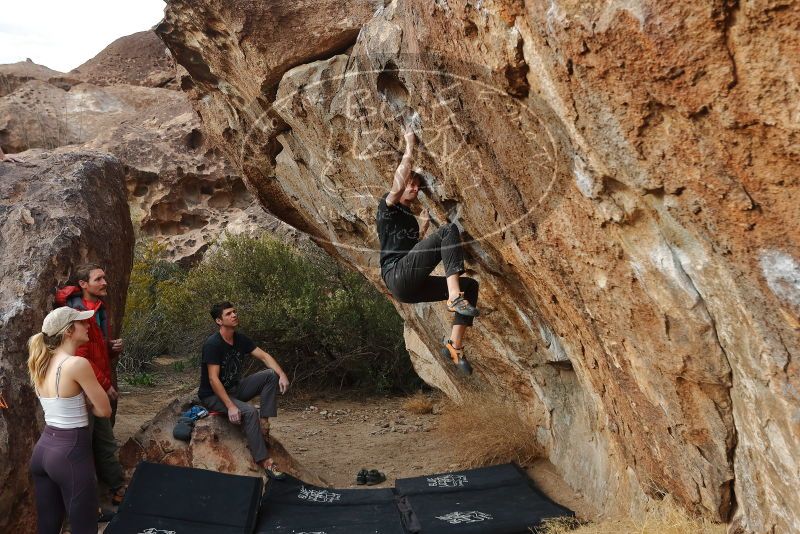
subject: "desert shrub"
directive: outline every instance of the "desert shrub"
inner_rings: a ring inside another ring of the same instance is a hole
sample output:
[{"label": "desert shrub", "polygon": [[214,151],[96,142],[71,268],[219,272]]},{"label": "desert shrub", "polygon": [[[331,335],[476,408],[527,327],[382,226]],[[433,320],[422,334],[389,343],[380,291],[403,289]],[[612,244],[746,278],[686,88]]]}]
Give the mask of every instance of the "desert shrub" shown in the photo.
[{"label": "desert shrub", "polygon": [[154,377],[151,373],[145,372],[136,372],[132,373],[128,373],[124,375],[124,379],[127,384],[137,386],[142,386],[153,387],[157,384]]},{"label": "desert shrub", "polygon": [[463,393],[462,402],[458,403],[451,401],[446,405],[439,419],[438,427],[453,448],[458,451],[458,463],[467,467],[481,467],[500,463],[515,462],[521,465],[528,465],[543,454],[536,440],[536,426],[523,418],[516,409],[502,398],[493,392],[469,390]]},{"label": "desert shrub", "polygon": [[178,357],[199,356],[203,340],[217,329],[209,314],[211,303],[230,300],[240,312],[240,330],[276,357],[295,384],[310,387],[346,387],[379,391],[406,390],[419,384],[404,347],[401,319],[389,302],[358,273],[345,269],[321,253],[302,252],[270,238],[228,237],[198,265],[188,271],[158,259],[159,251],[155,245],[142,245],[137,253],[125,319],[126,353],[134,339],[141,345],[125,356],[131,369],[139,368],[165,352]]},{"label": "desert shrub", "polygon": [[432,413],[434,407],[431,398],[422,391],[418,391],[407,398],[403,403],[403,409],[411,413],[419,415]]},{"label": "desert shrub", "polygon": [[123,336],[125,340],[125,350],[120,358],[119,369],[124,375],[139,372],[156,357],[169,351],[172,334],[165,326],[164,308],[160,289],[162,285],[183,275],[181,268],[174,264],[160,259],[164,252],[164,246],[153,242],[141,242],[136,246],[127,297],[125,315],[123,323]]}]

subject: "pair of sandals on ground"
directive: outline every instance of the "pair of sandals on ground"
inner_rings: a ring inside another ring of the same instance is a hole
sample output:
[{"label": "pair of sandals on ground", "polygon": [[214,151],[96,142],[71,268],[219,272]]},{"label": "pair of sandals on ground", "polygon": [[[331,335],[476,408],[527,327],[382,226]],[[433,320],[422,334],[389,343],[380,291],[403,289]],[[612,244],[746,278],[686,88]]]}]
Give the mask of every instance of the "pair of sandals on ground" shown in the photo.
[{"label": "pair of sandals on ground", "polygon": [[375,469],[366,470],[362,468],[358,473],[356,477],[356,481],[357,485],[370,485],[368,486],[379,484],[386,481],[386,476],[381,472]]}]

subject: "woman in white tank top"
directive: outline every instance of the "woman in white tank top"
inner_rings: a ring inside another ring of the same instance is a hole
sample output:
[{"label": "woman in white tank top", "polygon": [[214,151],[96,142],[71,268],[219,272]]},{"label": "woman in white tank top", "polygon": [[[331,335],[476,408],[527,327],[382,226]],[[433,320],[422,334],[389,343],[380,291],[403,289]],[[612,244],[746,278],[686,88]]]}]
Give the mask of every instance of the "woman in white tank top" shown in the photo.
[{"label": "woman in white tank top", "polygon": [[93,311],[79,311],[65,306],[50,312],[44,320],[41,331],[30,338],[28,343],[29,353],[28,364],[30,375],[43,409],[46,425],[33,451],[31,462],[31,473],[34,481],[39,534],[59,534],[65,516],[69,517],[73,534],[95,534],[97,530],[98,508],[95,473],[88,422],[88,410],[100,417],[110,417],[111,406],[107,395],[96,379],[89,361],[73,355],[78,347],[88,341],[88,326],[84,321],[94,315]]}]

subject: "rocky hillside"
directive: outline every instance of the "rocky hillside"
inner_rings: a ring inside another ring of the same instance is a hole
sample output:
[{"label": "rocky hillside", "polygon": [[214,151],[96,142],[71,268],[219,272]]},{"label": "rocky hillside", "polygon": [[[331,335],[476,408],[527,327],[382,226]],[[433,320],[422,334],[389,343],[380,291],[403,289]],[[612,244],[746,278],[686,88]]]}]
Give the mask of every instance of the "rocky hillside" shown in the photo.
[{"label": "rocky hillside", "polygon": [[176,65],[169,52],[154,32],[147,30],[117,39],[96,56],[71,71],[69,75],[85,82],[101,86],[116,85],[135,85],[176,89]]},{"label": "rocky hillside", "polygon": [[11,64],[0,65],[0,98],[15,91],[19,87],[27,82],[34,80],[50,81],[57,86],[64,77],[64,74],[35,63],[32,60],[28,59],[24,61]]},{"label": "rocky hillside", "polygon": [[194,262],[224,232],[255,235],[265,231],[294,240],[296,232],[290,227],[264,212],[248,191],[235,169],[228,165],[217,148],[208,144],[197,115],[182,92],[175,90],[176,66],[164,45],[151,30],[120,38],[96,56],[68,74],[59,73],[29,61],[10,65],[0,65],[0,147],[7,153],[18,153],[34,148],[72,147],[76,150],[95,149],[113,154],[123,163],[132,215],[141,235],[163,242],[170,259]]},{"label": "rocky hillside", "polygon": [[[800,350],[800,186],[798,179],[800,6],[784,2],[688,2],[684,0],[591,3],[564,1],[545,3],[520,0],[403,0],[345,3],[328,0],[260,3],[168,0],[165,18],[157,30],[185,72],[179,82],[201,116],[210,144],[222,150],[263,204],[380,286],[374,218],[378,197],[387,190],[400,155],[402,125],[416,111],[422,148],[418,163],[431,185],[423,201],[438,221],[457,219],[466,231],[470,266],[481,282],[483,315],[471,335],[469,353],[476,369],[472,384],[490,388],[538,425],[536,439],[567,482],[597,506],[597,514],[636,513],[646,495],[672,494],[688,510],[754,533],[799,531],[800,374],[795,356]],[[454,397],[471,383],[442,368],[434,355],[449,320],[441,305],[397,306],[406,320],[406,340],[419,373]]]}]

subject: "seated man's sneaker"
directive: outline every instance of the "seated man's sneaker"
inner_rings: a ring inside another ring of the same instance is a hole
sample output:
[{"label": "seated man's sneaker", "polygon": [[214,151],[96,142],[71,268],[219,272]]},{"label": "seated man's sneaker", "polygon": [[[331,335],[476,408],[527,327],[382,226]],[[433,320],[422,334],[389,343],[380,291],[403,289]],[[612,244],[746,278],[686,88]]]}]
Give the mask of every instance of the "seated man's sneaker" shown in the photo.
[{"label": "seated man's sneaker", "polygon": [[476,307],[469,303],[462,292],[455,299],[447,301],[447,308],[450,312],[454,312],[466,316],[476,317],[480,315],[480,311]]},{"label": "seated man's sneaker", "polygon": [[464,351],[463,347],[458,349],[454,347],[451,340],[448,340],[445,345],[441,350],[442,356],[450,359],[463,374],[468,375],[472,375],[472,370],[471,366],[464,356]]},{"label": "seated man's sneaker", "polygon": [[275,480],[283,480],[286,478],[286,474],[278,469],[277,465],[274,461],[264,466],[264,470],[269,478]]},{"label": "seated man's sneaker", "polygon": [[116,488],[110,489],[111,501],[112,505],[119,506],[123,502],[127,487],[125,484]]}]

